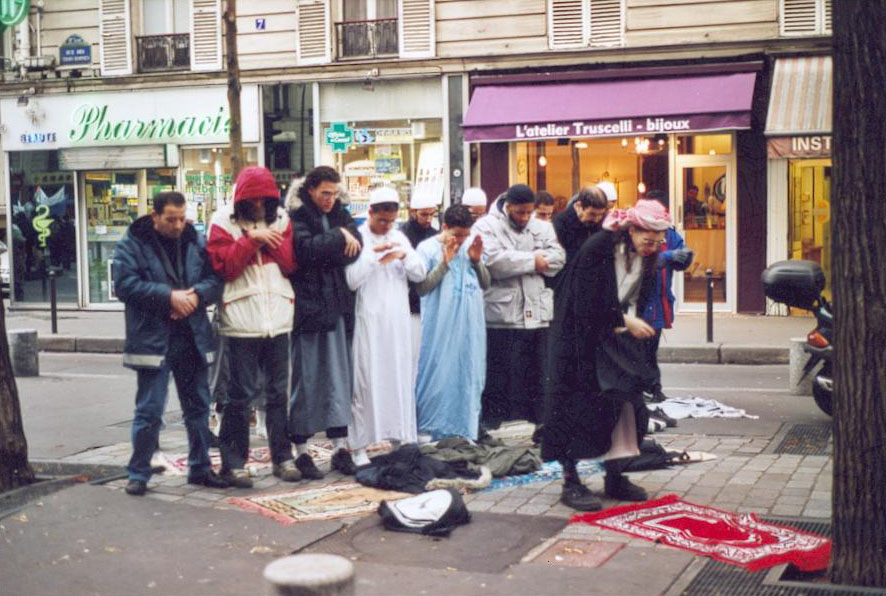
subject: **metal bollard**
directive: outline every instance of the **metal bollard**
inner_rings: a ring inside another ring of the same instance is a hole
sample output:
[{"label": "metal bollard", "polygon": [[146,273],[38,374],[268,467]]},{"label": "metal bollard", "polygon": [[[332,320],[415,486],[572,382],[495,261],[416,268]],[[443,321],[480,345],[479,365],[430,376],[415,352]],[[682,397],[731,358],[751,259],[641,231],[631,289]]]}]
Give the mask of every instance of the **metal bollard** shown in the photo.
[{"label": "metal bollard", "polygon": [[276,596],[352,596],[355,592],[354,565],[347,559],[338,555],[317,553],[292,555],[277,560],[265,566],[264,577],[268,585],[268,594]]},{"label": "metal bollard", "polygon": [[803,370],[809,359],[809,355],[805,352],[804,347],[806,343],[806,338],[799,337],[797,338],[791,338],[791,342],[789,356],[789,389],[793,395],[812,395],[813,381],[815,374],[814,370],[801,381]]},{"label": "metal bollard", "polygon": [[56,274],[55,270],[50,270],[49,274],[50,286],[50,298],[51,320],[51,334],[58,334],[57,315],[57,297]]},{"label": "metal bollard", "polygon": [[37,331],[32,329],[9,330],[8,335],[13,374],[17,377],[39,376],[39,368]]},{"label": "metal bollard", "polygon": [[706,339],[708,343],[713,343],[713,280],[712,269],[708,268],[705,273],[706,281]]}]

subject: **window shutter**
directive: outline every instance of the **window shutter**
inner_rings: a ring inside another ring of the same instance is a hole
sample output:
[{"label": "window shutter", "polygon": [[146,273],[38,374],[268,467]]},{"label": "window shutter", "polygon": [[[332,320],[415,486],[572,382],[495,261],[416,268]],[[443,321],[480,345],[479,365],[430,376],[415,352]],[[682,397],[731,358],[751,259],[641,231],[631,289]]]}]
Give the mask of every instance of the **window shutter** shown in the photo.
[{"label": "window shutter", "polygon": [[435,23],[434,0],[399,0],[398,13],[399,54],[401,58],[431,57],[435,56]]},{"label": "window shutter", "polygon": [[563,49],[587,46],[589,40],[590,32],[589,0],[548,0],[548,15],[549,45],[551,49]]},{"label": "window shutter", "polygon": [[823,0],[823,32],[827,34],[832,33],[832,0]]},{"label": "window shutter", "polygon": [[324,1],[316,1],[304,0],[298,3],[297,12],[297,60],[300,65],[323,64],[331,61],[331,48],[329,32],[330,26],[329,3]]},{"label": "window shutter", "polygon": [[222,27],[221,0],[191,0],[190,41],[191,71],[215,71],[222,70],[222,43],[221,39]]},{"label": "window shutter", "polygon": [[619,46],[623,44],[624,19],[623,0],[590,0],[590,40],[592,45],[607,46]]},{"label": "window shutter", "polygon": [[781,23],[781,34],[784,36],[813,35],[818,31],[816,10],[819,0],[782,0]]},{"label": "window shutter", "polygon": [[127,75],[132,74],[132,53],[131,24],[129,0],[100,0],[99,7],[100,35],[100,68],[103,76]]}]

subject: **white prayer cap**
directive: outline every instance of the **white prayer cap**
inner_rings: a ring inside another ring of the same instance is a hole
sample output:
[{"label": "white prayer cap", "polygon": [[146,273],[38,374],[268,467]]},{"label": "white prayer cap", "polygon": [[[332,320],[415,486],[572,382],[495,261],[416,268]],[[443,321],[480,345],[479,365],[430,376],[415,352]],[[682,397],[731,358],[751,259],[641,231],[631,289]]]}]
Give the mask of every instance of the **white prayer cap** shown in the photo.
[{"label": "white prayer cap", "polygon": [[481,206],[485,208],[488,203],[486,193],[481,188],[475,187],[471,187],[464,191],[461,202],[466,206]]},{"label": "white prayer cap", "polygon": [[383,186],[372,190],[369,194],[369,204],[370,206],[382,203],[395,203],[399,204],[400,199],[398,193],[394,188],[387,186]]},{"label": "white prayer cap", "polygon": [[599,182],[596,187],[603,191],[606,196],[608,202],[612,203],[617,201],[617,190],[614,184],[607,180]]},{"label": "white prayer cap", "polygon": [[421,209],[432,209],[437,207],[439,201],[435,201],[433,197],[428,192],[421,192],[417,193],[414,193],[410,202],[410,209],[416,210]]}]

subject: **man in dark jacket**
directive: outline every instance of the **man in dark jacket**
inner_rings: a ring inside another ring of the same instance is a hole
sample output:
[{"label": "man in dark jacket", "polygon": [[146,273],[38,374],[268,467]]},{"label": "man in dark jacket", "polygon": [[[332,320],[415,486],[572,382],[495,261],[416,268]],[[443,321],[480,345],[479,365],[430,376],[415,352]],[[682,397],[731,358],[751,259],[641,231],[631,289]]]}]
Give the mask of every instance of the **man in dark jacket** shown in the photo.
[{"label": "man in dark jacket", "polygon": [[290,401],[289,434],[297,449],[296,466],[306,480],[324,477],[309,454],[307,441],[313,434],[324,430],[333,443],[332,468],[352,476],[356,470],[347,443],[353,387],[353,363],[351,353],[351,342],[354,326],[354,294],[347,286],[343,269],[358,259],[362,246],[361,237],[347,209],[340,200],[340,176],[333,168],[321,165],[309,172],[302,182],[293,182],[286,200],[293,228],[293,241],[298,268],[292,277],[296,300],[292,347],[293,356],[292,391]]},{"label": "man in dark jacket", "polygon": [[158,441],[162,415],[166,405],[169,374],[173,374],[181,405],[189,443],[188,466],[188,483],[224,488],[228,484],[212,472],[208,453],[210,432],[208,426],[209,407],[208,366],[214,356],[213,336],[205,307],[219,299],[222,287],[221,281],[213,272],[205,247],[205,241],[185,219],[185,199],[179,192],[163,192],[154,197],[153,214],[136,219],[116,248],[113,261],[113,272],[116,295],[125,305],[126,336],[124,365],[137,371],[136,409],[132,427],[133,452],[128,467],[129,482],[125,490],[130,495],[144,495],[151,475],[150,461]]},{"label": "man in dark jacket", "polygon": [[605,192],[594,186],[584,188],[574,197],[565,210],[555,215],[552,222],[559,242],[566,252],[567,263],[571,261],[587,238],[600,229],[601,224],[607,212],[607,201]]}]

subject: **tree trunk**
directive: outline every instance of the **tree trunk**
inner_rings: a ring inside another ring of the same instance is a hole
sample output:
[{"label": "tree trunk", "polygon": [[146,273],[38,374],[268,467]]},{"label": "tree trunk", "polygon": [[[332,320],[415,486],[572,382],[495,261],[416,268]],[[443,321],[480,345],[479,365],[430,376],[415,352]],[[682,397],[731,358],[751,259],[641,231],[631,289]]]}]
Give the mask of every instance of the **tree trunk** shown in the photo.
[{"label": "tree trunk", "polygon": [[225,26],[225,39],[228,95],[230,118],[230,145],[232,180],[236,181],[237,176],[244,165],[242,141],[240,90],[241,92],[239,63],[237,49],[236,0],[227,0],[227,8],[224,16]]},{"label": "tree trunk", "polygon": [[834,80],[834,181],[831,199],[833,240],[833,282],[835,314],[835,354],[833,534],[833,554],[830,573],[832,583],[886,587],[886,556],[883,545],[886,534],[886,350],[882,347],[886,341],[886,171],[886,87],[886,0],[842,0],[833,2]]},{"label": "tree trunk", "polygon": [[34,481],[34,474],[28,463],[27,446],[22,420],[19,399],[11,362],[5,324],[5,309],[2,299],[0,299],[0,493],[15,488],[26,485]]}]

